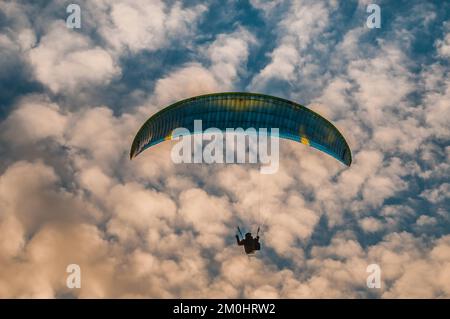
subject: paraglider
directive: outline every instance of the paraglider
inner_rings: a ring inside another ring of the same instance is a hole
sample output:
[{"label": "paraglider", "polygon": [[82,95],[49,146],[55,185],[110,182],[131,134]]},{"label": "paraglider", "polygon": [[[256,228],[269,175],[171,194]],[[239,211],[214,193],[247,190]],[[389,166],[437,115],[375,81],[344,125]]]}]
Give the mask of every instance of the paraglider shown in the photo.
[{"label": "paraglider", "polygon": [[[317,149],[333,157],[347,166],[351,165],[352,160],[351,151],[344,137],[332,123],[320,115],[304,106],[288,100],[263,94],[235,92],[217,93],[198,96],[179,101],[164,108],[149,118],[138,131],[132,143],[130,151],[130,159],[134,158],[144,151],[152,146],[167,140],[177,139],[181,136],[199,134],[197,123],[201,120],[202,130],[214,129],[225,133],[229,128],[238,128],[245,130],[255,129],[255,132],[262,132],[270,128],[281,138],[293,140]],[[244,245],[245,251],[251,253],[260,249],[259,235],[254,239],[249,232],[242,240],[236,235],[238,245]]]},{"label": "paraglider", "polygon": [[245,234],[245,237],[243,236],[241,231],[239,227],[237,227],[239,233],[243,238],[242,240],[240,239],[238,234],[236,234],[237,245],[240,246],[244,246],[244,250],[247,255],[253,254],[256,251],[260,250],[261,248],[259,241],[259,226],[258,229],[257,234],[255,238],[253,238],[251,233],[249,232]]}]

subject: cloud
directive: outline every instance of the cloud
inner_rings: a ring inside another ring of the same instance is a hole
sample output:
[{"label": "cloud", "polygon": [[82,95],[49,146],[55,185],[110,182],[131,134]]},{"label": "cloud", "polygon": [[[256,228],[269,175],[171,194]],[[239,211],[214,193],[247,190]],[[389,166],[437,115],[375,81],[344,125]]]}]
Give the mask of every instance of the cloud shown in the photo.
[{"label": "cloud", "polygon": [[18,52],[23,52],[33,47],[36,41],[36,35],[33,29],[26,11],[26,6],[15,2],[4,2],[0,4],[0,11],[4,14],[7,21],[8,28],[6,28],[5,33],[1,36],[2,41],[8,41],[10,47],[15,46]]},{"label": "cloud", "polygon": [[365,218],[360,220],[359,222],[361,227],[365,232],[370,233],[376,232],[382,229],[382,225],[380,221],[372,217],[367,217]]},{"label": "cloud", "polygon": [[429,201],[435,204],[442,202],[443,202],[448,198],[450,197],[450,184],[448,183],[444,183],[440,185],[437,188],[424,190],[421,194],[421,196],[425,198]]},{"label": "cloud", "polygon": [[[325,31],[329,24],[329,15],[333,9],[331,5],[307,1],[299,1],[291,4],[285,15],[280,18],[277,26],[278,34],[281,36],[277,39],[278,43],[274,50],[270,53],[271,61],[254,76],[249,86],[253,90],[259,91],[268,90],[279,81],[286,82],[291,87],[295,87],[299,81],[302,82],[314,77],[318,70],[311,52],[311,47]],[[318,47],[316,48],[320,51],[323,49]],[[258,8],[260,3],[256,3]]]},{"label": "cloud", "polygon": [[243,28],[241,28],[230,34],[219,34],[215,40],[207,49],[207,55],[212,65],[211,70],[220,83],[225,87],[230,87],[233,82],[237,79],[238,74],[244,71],[245,64],[248,58],[250,46],[256,44],[256,39],[250,32]]},{"label": "cloud", "polygon": [[161,79],[156,83],[155,94],[157,97],[157,101],[158,105],[162,104],[162,105],[170,103],[170,101],[175,101],[192,96],[218,91],[219,91],[219,85],[213,74],[198,63],[189,64],[166,77]]},{"label": "cloud", "polygon": [[110,164],[112,165],[121,159],[126,152],[128,144],[131,139],[131,129],[135,123],[129,116],[125,115],[119,118],[114,116],[112,110],[106,107],[97,107],[74,113],[71,115],[72,125],[67,130],[67,140],[66,145],[74,151],[78,151],[83,157],[101,164],[106,167]]},{"label": "cloud", "polygon": [[52,138],[61,141],[65,130],[67,126],[67,118],[62,114],[59,106],[55,103],[53,103],[41,96],[29,96],[23,99],[2,125],[4,131],[2,138],[6,139],[11,142],[23,144],[29,144],[47,138]]},{"label": "cloud", "polygon": [[111,55],[105,50],[98,46],[93,45],[88,38],[69,29],[61,22],[55,22],[50,28],[49,32],[41,38],[38,45],[30,50],[28,54],[29,61],[33,68],[37,79],[47,86],[51,91],[56,93],[64,90],[73,91],[82,88],[86,88],[93,85],[105,85],[114,77],[120,74],[120,69],[116,64]]},{"label": "cloud", "polygon": [[155,87],[155,104],[162,105],[188,97],[197,95],[222,91],[231,91],[238,76],[245,71],[245,64],[248,58],[250,46],[256,42],[254,37],[248,30],[239,27],[235,32],[228,34],[219,34],[213,42],[205,48],[202,53],[206,57],[209,67],[197,62],[191,62],[172,72],[163,78],[158,80]]},{"label": "cloud", "polygon": [[[443,38],[436,41],[435,43],[439,56],[443,58],[450,57],[450,32],[447,32]],[[448,22],[446,25],[448,30],[450,28]]]},{"label": "cloud", "polygon": [[263,84],[267,83],[272,78],[279,79],[287,81],[294,81],[296,77],[295,76],[296,66],[299,62],[299,58],[296,50],[293,46],[289,45],[282,45],[275,49],[271,54],[272,58],[272,62],[263,69],[254,79],[254,83],[258,83],[262,82]]},{"label": "cloud", "polygon": [[180,193],[180,218],[186,222],[192,225],[193,229],[199,234],[197,240],[200,245],[207,248],[212,247],[219,248],[224,245],[224,238],[228,231],[226,225],[229,221],[231,217],[231,214],[228,200],[223,198],[216,198],[199,189],[190,189]]},{"label": "cloud", "polygon": [[206,6],[201,4],[191,7],[183,7],[180,2],[175,2],[171,7],[162,1],[155,0],[153,1],[146,1],[141,0],[131,2],[123,1],[119,1],[112,3],[105,1],[88,5],[92,11],[93,18],[100,21],[98,29],[100,34],[114,50],[120,51],[128,50],[134,53],[140,50],[156,50],[170,45],[172,41],[176,40],[180,41],[194,34],[196,25],[201,16],[206,10]]},{"label": "cloud", "polygon": [[426,215],[422,215],[417,219],[416,224],[419,226],[426,226],[431,225],[431,226],[436,224],[437,222],[436,218],[427,216]]},{"label": "cloud", "polygon": [[282,3],[282,1],[281,0],[277,1],[263,0],[251,0],[250,2],[252,6],[258,9],[262,10],[267,14],[271,12],[274,8]]}]

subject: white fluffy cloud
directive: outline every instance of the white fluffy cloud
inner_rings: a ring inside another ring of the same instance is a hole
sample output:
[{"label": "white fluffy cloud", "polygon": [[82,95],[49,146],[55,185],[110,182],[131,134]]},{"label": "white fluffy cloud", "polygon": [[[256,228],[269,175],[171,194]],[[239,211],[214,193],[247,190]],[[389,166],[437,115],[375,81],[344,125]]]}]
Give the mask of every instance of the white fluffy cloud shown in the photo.
[{"label": "white fluffy cloud", "polygon": [[145,49],[150,50],[154,50],[162,48],[169,45],[172,40],[183,41],[183,38],[191,36],[195,30],[195,26],[202,14],[206,9],[206,5],[197,5],[193,7],[183,7],[180,2],[176,2],[171,6],[162,1],[158,0],[147,1],[143,0],[136,1],[116,1],[112,3],[108,1],[102,1],[95,3],[87,4],[90,8],[95,19],[100,22],[98,30],[102,36],[115,50],[122,51],[126,49],[135,52]]},{"label": "white fluffy cloud", "polygon": [[444,39],[441,40],[437,40],[436,43],[437,50],[439,54],[442,58],[446,58],[450,57],[450,32],[445,35]]},{"label": "white fluffy cloud", "polygon": [[239,74],[245,72],[245,64],[248,58],[250,46],[256,42],[253,35],[243,28],[240,28],[234,32],[229,34],[219,34],[215,40],[203,50],[203,54],[210,65],[209,67],[196,62],[192,62],[169,74],[163,78],[157,81],[155,89],[155,103],[159,105],[165,105],[171,102],[192,96],[221,91],[231,91]]},{"label": "white fluffy cloud", "polygon": [[[270,53],[271,59],[269,63],[254,77],[250,86],[254,90],[263,90],[270,86],[274,80],[283,80],[295,86],[295,82],[301,81],[305,78],[310,77],[310,73],[315,73],[314,64],[309,57],[308,48],[327,29],[329,22],[329,16],[333,6],[322,3],[307,1],[298,1],[291,4],[286,15],[281,18],[277,27],[280,35],[279,43],[275,49]],[[256,2],[257,8],[262,3]]]},{"label": "white fluffy cloud", "polygon": [[159,80],[156,85],[155,91],[157,98],[157,103],[164,105],[168,103],[192,96],[218,91],[219,91],[219,85],[217,80],[211,72],[198,63],[193,63],[183,67],[182,69],[178,70]]},{"label": "white fluffy cloud", "polygon": [[93,85],[98,85],[107,84],[112,78],[120,73],[120,69],[116,64],[112,56],[104,49],[91,43],[90,39],[67,28],[63,22],[56,22],[50,26],[50,31],[44,35],[37,46],[29,51],[28,55],[30,62],[34,69],[37,79],[49,87],[51,91],[56,92],[64,90],[73,91],[77,89],[86,88]]},{"label": "white fluffy cloud", "polygon": [[15,143],[32,143],[39,140],[47,138],[54,138],[61,141],[67,125],[67,118],[61,113],[61,109],[56,103],[52,103],[48,100],[41,96],[31,96],[22,100],[14,111],[10,115],[7,121],[2,124],[3,132],[2,139],[6,139]]}]

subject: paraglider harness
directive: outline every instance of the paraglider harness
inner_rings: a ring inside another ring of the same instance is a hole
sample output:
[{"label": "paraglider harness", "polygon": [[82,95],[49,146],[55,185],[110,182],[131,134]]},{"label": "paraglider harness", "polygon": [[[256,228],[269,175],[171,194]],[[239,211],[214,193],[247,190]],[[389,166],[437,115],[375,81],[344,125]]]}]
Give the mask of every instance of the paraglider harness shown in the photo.
[{"label": "paraglider harness", "polygon": [[243,235],[238,225],[237,229],[240,235],[240,236],[244,239],[240,240],[238,235],[236,235],[237,243],[239,246],[243,245],[245,251],[248,255],[256,253],[255,252],[255,251],[260,250],[261,247],[259,241],[259,235],[260,227],[258,227],[257,233],[255,238],[251,237],[251,233],[246,233],[245,238]]}]

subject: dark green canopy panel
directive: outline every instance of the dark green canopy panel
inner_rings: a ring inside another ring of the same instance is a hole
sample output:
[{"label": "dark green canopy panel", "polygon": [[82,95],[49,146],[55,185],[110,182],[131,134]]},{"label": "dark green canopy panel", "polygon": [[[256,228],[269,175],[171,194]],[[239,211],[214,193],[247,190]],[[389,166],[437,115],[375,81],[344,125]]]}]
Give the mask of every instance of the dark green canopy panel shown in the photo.
[{"label": "dark green canopy panel", "polygon": [[194,134],[194,120],[202,120],[202,129],[217,128],[224,132],[228,128],[255,128],[258,132],[259,128],[267,128],[269,133],[271,128],[278,128],[280,137],[297,141],[316,148],[331,155],[348,166],[352,163],[351,151],[345,139],[335,126],[323,117],[309,109],[291,101],[276,97],[266,95],[250,93],[234,93],[220,93],[198,96],[177,102],[161,110],[149,118],[140,129],[133,141],[130,153],[131,160],[144,150],[153,145],[172,138],[172,131],[177,128],[185,128]]}]

